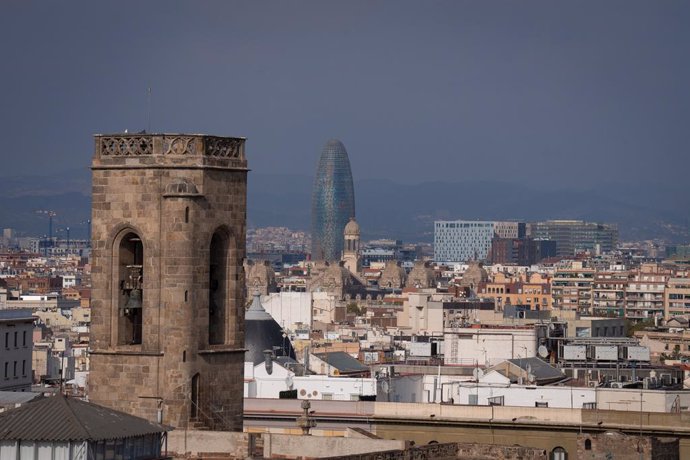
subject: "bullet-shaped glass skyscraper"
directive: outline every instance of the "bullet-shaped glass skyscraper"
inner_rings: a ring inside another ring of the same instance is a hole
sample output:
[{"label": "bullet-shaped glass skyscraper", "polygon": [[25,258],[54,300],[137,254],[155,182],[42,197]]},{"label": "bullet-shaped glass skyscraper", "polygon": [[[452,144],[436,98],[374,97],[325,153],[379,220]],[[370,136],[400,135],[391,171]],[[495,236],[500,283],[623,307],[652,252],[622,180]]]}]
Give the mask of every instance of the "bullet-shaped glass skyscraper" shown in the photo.
[{"label": "bullet-shaped glass skyscraper", "polygon": [[319,160],[313,188],[312,203],[312,259],[333,261],[341,258],[343,247],[343,231],[350,218],[355,216],[355,209],[354,188],[349,159],[344,146],[339,140],[330,139],[324,147]]}]

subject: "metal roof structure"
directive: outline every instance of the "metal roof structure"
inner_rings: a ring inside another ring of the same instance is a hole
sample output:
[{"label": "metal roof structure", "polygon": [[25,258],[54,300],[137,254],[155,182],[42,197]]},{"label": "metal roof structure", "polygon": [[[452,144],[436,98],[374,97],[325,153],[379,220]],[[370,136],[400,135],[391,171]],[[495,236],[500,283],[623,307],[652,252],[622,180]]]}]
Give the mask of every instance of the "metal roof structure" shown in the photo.
[{"label": "metal roof structure", "polygon": [[544,383],[552,381],[556,381],[564,378],[565,376],[561,371],[540,359],[535,357],[529,357],[527,358],[510,359],[509,362],[527,372],[531,373],[535,378],[537,383]]},{"label": "metal roof structure", "polygon": [[43,394],[38,392],[9,391],[0,391],[0,407],[7,406],[13,406],[16,404],[23,404],[33,400],[39,398],[43,397]]},{"label": "metal roof structure", "polygon": [[68,398],[62,395],[56,395],[27,403],[17,408],[0,413],[0,440],[20,440],[61,442],[72,441],[96,441],[122,439],[166,432],[171,430],[170,427],[150,422],[144,419],[73,398]]},{"label": "metal roof structure", "polygon": [[338,352],[321,353],[313,354],[319,359],[325,362],[329,365],[337,369],[341,374],[354,373],[368,372],[370,369],[359,361],[348,354],[348,353],[337,351]]},{"label": "metal roof structure", "polygon": [[253,362],[255,366],[265,360],[264,350],[274,350],[276,346],[283,356],[295,358],[295,351],[289,339],[281,327],[263,307],[261,303],[259,294],[255,292],[252,304],[245,314],[245,347],[247,350],[245,354],[245,362]]},{"label": "metal roof structure", "polygon": [[33,321],[32,311],[29,309],[2,309],[0,312],[0,321],[6,322],[7,321],[16,321],[20,320]]}]

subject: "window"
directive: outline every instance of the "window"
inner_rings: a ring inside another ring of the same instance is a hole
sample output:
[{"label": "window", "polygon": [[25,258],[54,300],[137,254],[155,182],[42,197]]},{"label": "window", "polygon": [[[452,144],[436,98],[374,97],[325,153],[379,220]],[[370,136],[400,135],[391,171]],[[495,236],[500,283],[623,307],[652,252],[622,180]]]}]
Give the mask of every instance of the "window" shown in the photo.
[{"label": "window", "polygon": [[227,299],[227,266],[228,240],[221,232],[216,232],[212,238],[210,248],[210,254],[208,303],[209,319],[209,344],[221,344],[225,343],[226,305]]},{"label": "window", "polygon": [[4,378],[7,379],[9,378],[9,362],[5,362],[4,365]]},{"label": "window", "polygon": [[27,336],[27,331],[23,331],[23,347],[26,347],[27,345],[27,340],[26,342]]},{"label": "window", "polygon": [[497,396],[493,397],[488,397],[488,402],[490,406],[503,406],[504,404],[504,396]]},{"label": "window", "polygon": [[120,239],[119,246],[115,249],[118,260],[116,274],[120,292],[118,303],[119,314],[118,319],[118,345],[136,345],[142,343],[143,308],[144,294],[144,278],[143,265],[144,257],[142,240],[138,235],[132,232],[128,232]]},{"label": "window", "polygon": [[14,361],[13,364],[13,375],[16,379],[17,375],[17,361]]},{"label": "window", "polygon": [[560,447],[555,447],[557,448],[554,448],[551,454],[551,460],[567,460],[567,453],[564,448]]},{"label": "window", "polygon": [[322,399],[325,400],[332,400],[333,398],[333,394],[331,393],[322,393]]},{"label": "window", "polygon": [[9,348],[9,332],[6,332],[5,337],[5,348]]},{"label": "window", "polygon": [[14,334],[14,347],[16,348],[18,345],[18,331],[15,331]]},{"label": "window", "polygon": [[548,402],[540,401],[536,401],[535,403],[535,407],[540,408],[547,408],[548,406]]},{"label": "window", "polygon": [[26,376],[26,360],[23,360],[22,363],[22,376]]},{"label": "window", "polygon": [[585,442],[585,450],[591,450],[592,446],[591,440],[590,439],[586,439]]}]

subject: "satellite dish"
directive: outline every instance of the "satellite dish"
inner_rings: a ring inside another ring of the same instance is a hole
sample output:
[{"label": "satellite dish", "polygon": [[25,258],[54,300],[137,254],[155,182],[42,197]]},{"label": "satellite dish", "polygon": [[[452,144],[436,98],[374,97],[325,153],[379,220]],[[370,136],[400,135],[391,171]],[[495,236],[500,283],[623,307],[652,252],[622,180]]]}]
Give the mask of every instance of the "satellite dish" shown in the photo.
[{"label": "satellite dish", "polygon": [[544,345],[540,345],[538,348],[538,354],[540,358],[546,359],[547,358],[549,354],[548,350]]},{"label": "satellite dish", "polygon": [[531,373],[530,372],[527,376],[528,382],[530,383],[534,383],[536,378],[535,379],[535,375]]},{"label": "satellite dish", "polygon": [[484,375],[484,371],[483,370],[479,368],[475,368],[473,371],[473,375],[476,380],[479,380]]}]

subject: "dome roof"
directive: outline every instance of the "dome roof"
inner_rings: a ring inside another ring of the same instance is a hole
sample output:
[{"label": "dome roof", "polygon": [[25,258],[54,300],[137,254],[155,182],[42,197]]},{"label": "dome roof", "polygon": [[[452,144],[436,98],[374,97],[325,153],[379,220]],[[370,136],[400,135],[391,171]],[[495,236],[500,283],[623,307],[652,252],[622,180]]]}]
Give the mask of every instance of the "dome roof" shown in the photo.
[{"label": "dome roof", "polygon": [[360,234],[360,228],[354,217],[351,217],[349,221],[346,225],[344,229],[344,233],[346,236],[349,235],[354,235],[359,236]]},{"label": "dome roof", "polygon": [[379,281],[379,286],[382,288],[388,288],[399,289],[404,286],[406,275],[404,268],[396,261],[387,261]]},{"label": "dome roof", "polygon": [[483,267],[481,263],[476,261],[471,261],[468,267],[463,275],[460,283],[461,287],[467,287],[476,288],[480,282],[484,282],[488,281],[488,273]]},{"label": "dome roof", "polygon": [[435,274],[434,272],[425,261],[418,260],[415,263],[413,268],[408,276],[406,285],[409,287],[424,288],[432,287],[435,283]]},{"label": "dome roof", "polygon": [[280,326],[263,307],[261,303],[259,294],[255,292],[252,304],[245,314],[245,347],[247,350],[245,356],[245,362],[252,362],[256,365],[264,361],[264,350],[272,350],[275,346],[282,351],[282,356],[288,356],[294,359],[295,353],[289,339]]}]

